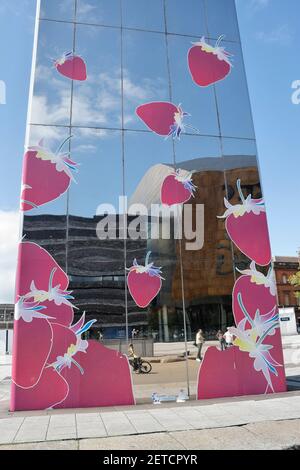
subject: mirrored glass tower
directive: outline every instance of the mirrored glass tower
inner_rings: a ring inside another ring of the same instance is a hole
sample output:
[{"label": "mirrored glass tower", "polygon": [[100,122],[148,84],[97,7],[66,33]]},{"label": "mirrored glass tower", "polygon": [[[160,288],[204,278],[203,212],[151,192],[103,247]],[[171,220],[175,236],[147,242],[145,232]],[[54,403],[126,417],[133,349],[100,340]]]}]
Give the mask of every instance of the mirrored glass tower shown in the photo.
[{"label": "mirrored glass tower", "polygon": [[127,405],[149,401],[153,393],[177,396],[181,389],[192,399],[272,393],[286,390],[276,296],[266,215],[257,161],[257,152],[234,0],[38,0],[33,65],[21,194],[21,211],[23,215],[23,238],[20,244],[16,292],[15,329],[11,410]]}]

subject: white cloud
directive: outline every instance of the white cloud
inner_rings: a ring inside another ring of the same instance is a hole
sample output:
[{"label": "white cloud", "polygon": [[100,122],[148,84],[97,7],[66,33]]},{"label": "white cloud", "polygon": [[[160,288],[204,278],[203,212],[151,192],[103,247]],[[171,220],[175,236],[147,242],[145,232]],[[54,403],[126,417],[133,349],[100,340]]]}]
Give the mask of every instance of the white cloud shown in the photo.
[{"label": "white cloud", "polygon": [[0,275],[0,303],[14,303],[14,295],[15,277],[17,257],[17,253],[19,238],[19,222],[20,218],[19,211],[4,211],[0,210],[0,258],[1,262]]},{"label": "white cloud", "polygon": [[251,0],[249,4],[249,8],[254,12],[256,12],[265,8],[270,5],[271,0]]},{"label": "white cloud", "polygon": [[[78,7],[77,10],[77,14],[82,20],[82,16],[87,16],[91,13],[94,13],[94,11],[97,7],[88,3],[89,2],[83,3],[81,2]],[[93,19],[93,15],[91,18]]]},{"label": "white cloud", "polygon": [[292,43],[293,39],[293,33],[288,25],[282,25],[272,31],[268,32],[265,31],[256,33],[256,37],[257,39],[264,42],[268,44],[273,44],[288,45]]},{"label": "white cloud", "polygon": [[252,17],[269,6],[270,5],[272,0],[246,0],[248,1],[242,0],[236,0],[239,7],[240,11],[244,10],[247,16]]},{"label": "white cloud", "polygon": [[[88,126],[97,127],[121,127],[121,81],[119,71],[111,74],[103,73],[96,75],[90,75],[84,85],[76,85],[73,98],[73,124],[87,127],[74,131],[78,137],[94,137],[95,129],[89,129]],[[63,81],[53,78],[53,74],[49,68],[42,66],[38,66],[36,74],[36,83],[47,90],[46,94],[40,93],[35,95],[33,99],[31,122],[35,124],[49,124],[53,126],[68,123],[70,111],[70,89]],[[126,103],[125,125],[135,120],[135,109],[138,104],[155,99],[158,89],[165,86],[164,80],[158,77],[156,80],[144,79],[138,84],[133,81],[128,72],[124,70],[124,95]],[[38,126],[33,126],[31,131],[30,142],[32,146],[44,137],[49,147],[64,137],[65,130],[58,127]],[[107,131],[103,130],[96,135],[103,138],[107,136]]]}]

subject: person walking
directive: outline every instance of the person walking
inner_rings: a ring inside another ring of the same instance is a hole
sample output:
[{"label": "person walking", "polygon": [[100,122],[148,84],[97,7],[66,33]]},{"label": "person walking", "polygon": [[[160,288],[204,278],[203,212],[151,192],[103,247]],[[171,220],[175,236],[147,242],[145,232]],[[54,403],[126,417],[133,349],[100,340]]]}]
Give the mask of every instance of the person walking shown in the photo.
[{"label": "person walking", "polygon": [[224,338],[226,343],[226,347],[228,348],[232,346],[233,346],[233,336],[231,332],[230,331],[229,327],[228,326],[226,333],[225,331]]},{"label": "person walking", "polygon": [[203,345],[205,342],[204,334],[202,329],[199,329],[196,335],[196,338],[195,343],[198,349],[198,352],[196,360],[199,362],[203,361],[202,360],[202,349]]},{"label": "person walking", "polygon": [[226,342],[222,331],[220,329],[217,333],[216,337],[218,340],[220,344],[220,348],[222,352],[223,351],[226,349]]}]

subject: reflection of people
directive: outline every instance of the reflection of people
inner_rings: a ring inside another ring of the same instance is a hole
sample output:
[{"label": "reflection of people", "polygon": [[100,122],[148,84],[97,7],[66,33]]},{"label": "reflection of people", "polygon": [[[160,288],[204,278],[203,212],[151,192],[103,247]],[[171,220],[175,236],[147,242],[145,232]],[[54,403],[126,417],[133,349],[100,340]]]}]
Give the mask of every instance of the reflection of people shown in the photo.
[{"label": "reflection of people", "polygon": [[229,328],[228,326],[227,330],[224,335],[224,338],[226,342],[226,347],[231,347],[233,344],[233,336],[229,329]]},{"label": "reflection of people", "polygon": [[135,353],[133,344],[131,343],[128,348],[128,356],[131,360],[132,359],[134,371],[135,370],[138,368],[138,364],[139,358]]},{"label": "reflection of people", "polygon": [[198,348],[197,361],[200,362],[202,361],[202,356],[201,354],[203,345],[205,341],[205,340],[202,329],[199,329],[196,335],[196,339],[195,341],[196,345]]},{"label": "reflection of people", "polygon": [[139,333],[139,330],[137,330],[134,328],[133,328],[132,332],[131,336],[132,334],[132,339],[138,338],[137,337]]},{"label": "reflection of people", "polygon": [[100,342],[103,341],[104,337],[103,331],[101,328],[98,333],[98,338]]},{"label": "reflection of people", "polygon": [[226,342],[222,331],[220,330],[218,331],[216,336],[220,344],[221,351],[224,351],[226,348]]}]

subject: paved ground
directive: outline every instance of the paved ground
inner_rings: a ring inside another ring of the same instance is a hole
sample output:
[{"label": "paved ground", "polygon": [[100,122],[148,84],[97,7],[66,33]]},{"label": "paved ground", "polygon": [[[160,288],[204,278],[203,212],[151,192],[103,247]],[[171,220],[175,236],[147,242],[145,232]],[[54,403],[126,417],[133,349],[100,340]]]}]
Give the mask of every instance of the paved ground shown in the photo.
[{"label": "paved ground", "polygon": [[30,444],[27,448],[125,449],[171,449],[236,448],[285,448],[300,444],[300,392],[292,392],[288,394],[244,399],[218,400],[215,404],[195,402],[181,405],[153,405],[113,409],[81,410],[51,410],[42,415],[35,413],[15,413],[13,417],[0,419],[0,449],[25,448],[22,444]]},{"label": "paved ground", "polygon": [[0,450],[97,450],[141,450],[158,451],[171,450],[175,451],[186,450],[280,450],[289,449],[293,447],[299,447],[300,437],[300,420],[293,421],[267,422],[252,424],[240,427],[219,428],[203,430],[180,431],[163,433],[152,433],[148,434],[131,436],[111,437],[96,439],[89,439],[47,442],[28,444],[20,444],[0,446]]},{"label": "paved ground", "polygon": [[[300,445],[300,368],[296,361],[286,368],[289,390],[295,390],[286,394],[255,397],[248,397],[197,402],[192,401],[185,404],[139,405],[134,408],[126,407],[80,410],[60,410],[8,413],[11,367],[11,358],[2,356],[0,362],[0,449],[96,449],[117,450],[136,449],[155,450],[248,449],[283,449]],[[176,363],[164,365],[169,376],[168,390],[172,385],[172,380],[178,379],[184,364]],[[145,386],[143,393],[153,391],[154,383],[163,390],[164,385],[157,382],[158,375],[155,366],[153,374],[146,377],[147,382],[137,386]],[[192,363],[193,370],[197,363]],[[138,375],[136,381],[140,380]],[[287,356],[292,357],[292,353]]]}]

